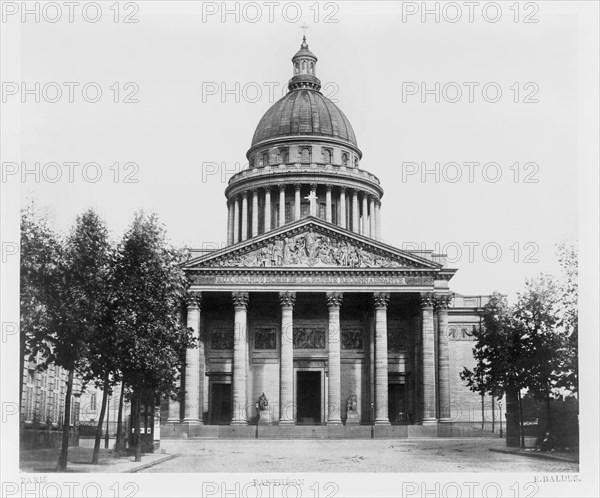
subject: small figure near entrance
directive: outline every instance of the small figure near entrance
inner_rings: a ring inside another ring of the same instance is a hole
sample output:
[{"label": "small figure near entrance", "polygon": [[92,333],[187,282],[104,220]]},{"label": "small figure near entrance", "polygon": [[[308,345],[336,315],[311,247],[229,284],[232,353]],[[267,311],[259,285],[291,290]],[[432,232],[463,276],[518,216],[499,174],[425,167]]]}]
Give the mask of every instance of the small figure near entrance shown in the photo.
[{"label": "small figure near entrance", "polygon": [[259,411],[258,416],[258,425],[269,425],[271,422],[271,413],[269,407],[269,403],[267,398],[264,392],[259,397],[256,406]]},{"label": "small figure near entrance", "polygon": [[262,411],[267,410],[269,406],[267,397],[266,396],[264,392],[263,392],[261,396],[258,398],[259,410]]},{"label": "small figure near entrance", "polygon": [[346,425],[358,425],[360,422],[360,418],[357,409],[358,402],[357,401],[357,395],[353,392],[347,399],[347,412]]}]

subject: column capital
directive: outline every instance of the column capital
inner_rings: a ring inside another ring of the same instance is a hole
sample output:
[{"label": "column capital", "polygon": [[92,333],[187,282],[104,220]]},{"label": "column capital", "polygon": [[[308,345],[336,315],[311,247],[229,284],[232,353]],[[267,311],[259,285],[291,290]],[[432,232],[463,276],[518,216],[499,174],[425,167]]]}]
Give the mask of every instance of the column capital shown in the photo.
[{"label": "column capital", "polygon": [[316,191],[318,184],[316,183],[311,183],[310,186],[311,190],[315,190]]},{"label": "column capital", "polygon": [[377,308],[387,308],[390,297],[390,293],[381,292],[377,292],[373,294],[373,299],[374,307]]},{"label": "column capital", "polygon": [[331,184],[327,184],[326,187],[327,192],[331,192],[332,190],[332,186]]},{"label": "column capital", "polygon": [[256,196],[258,192],[258,187],[253,187],[250,189],[250,193],[251,192],[253,196]]},{"label": "column capital", "polygon": [[249,299],[249,292],[245,292],[241,291],[243,292],[232,292],[232,297],[233,303],[235,308],[247,308],[248,303]]},{"label": "column capital", "polygon": [[327,292],[326,295],[327,304],[329,308],[337,308],[341,307],[343,299],[343,293],[341,292]]},{"label": "column capital", "polygon": [[360,193],[359,189],[355,188],[352,188],[353,193],[352,191],[354,197],[358,197],[359,191]]},{"label": "column capital", "polygon": [[278,187],[281,193],[281,191],[285,192],[286,190],[286,186],[287,188],[286,184],[278,184]]},{"label": "column capital", "polygon": [[348,187],[346,186],[341,186],[340,188],[340,192],[343,193],[345,193],[346,192]]},{"label": "column capital", "polygon": [[246,199],[248,196],[248,192],[249,191],[245,190],[241,192],[242,198]]},{"label": "column capital", "polygon": [[433,292],[421,292],[420,295],[420,299],[421,307],[424,308],[433,308],[435,300]]},{"label": "column capital", "polygon": [[265,191],[265,193],[268,192],[270,193],[271,189],[271,187],[272,186],[268,185],[263,187]]},{"label": "column capital", "polygon": [[185,298],[186,304],[188,308],[192,307],[201,308],[202,300],[202,293],[199,291],[188,290],[187,294]]},{"label": "column capital", "polygon": [[453,297],[453,293],[448,293],[444,294],[434,294],[434,306],[437,311],[442,310],[447,310],[449,307]]},{"label": "column capital", "polygon": [[300,183],[296,183],[294,184],[294,188],[296,191],[300,191],[302,186],[302,184]]},{"label": "column capital", "polygon": [[294,292],[280,292],[279,295],[280,302],[282,307],[293,307],[295,303],[296,297],[296,293]]}]

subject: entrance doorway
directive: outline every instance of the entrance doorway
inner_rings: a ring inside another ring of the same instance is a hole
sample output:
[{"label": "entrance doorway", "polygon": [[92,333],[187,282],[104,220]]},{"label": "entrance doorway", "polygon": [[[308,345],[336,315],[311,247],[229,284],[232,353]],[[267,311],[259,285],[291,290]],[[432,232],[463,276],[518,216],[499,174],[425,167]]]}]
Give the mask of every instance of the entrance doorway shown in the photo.
[{"label": "entrance doorway", "polygon": [[297,421],[298,425],[321,425],[321,371],[297,371],[296,399],[297,405]]},{"label": "entrance doorway", "polygon": [[399,424],[408,422],[408,415],[406,411],[406,384],[395,383],[395,384],[388,384],[388,412],[389,419],[392,424]]},{"label": "entrance doorway", "polygon": [[231,423],[232,415],[232,394],[231,383],[219,383],[213,382],[211,385],[211,396],[210,423],[217,425],[227,425]]}]

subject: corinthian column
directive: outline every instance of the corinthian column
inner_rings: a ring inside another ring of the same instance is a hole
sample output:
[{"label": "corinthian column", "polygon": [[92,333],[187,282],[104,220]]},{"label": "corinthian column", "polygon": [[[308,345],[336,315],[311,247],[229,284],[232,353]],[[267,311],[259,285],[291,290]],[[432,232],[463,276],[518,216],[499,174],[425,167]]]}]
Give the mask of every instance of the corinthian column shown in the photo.
[{"label": "corinthian column", "polygon": [[379,202],[376,202],[376,211],[375,209],[376,217],[376,234],[377,240],[381,240],[381,201],[377,201]]},{"label": "corinthian column", "polygon": [[233,292],[232,297],[235,311],[234,328],[233,374],[233,416],[231,425],[247,425],[246,411],[247,367],[246,355],[247,306],[249,297],[247,292]]},{"label": "corinthian column", "polygon": [[422,403],[423,415],[422,422],[424,425],[436,423],[436,393],[434,328],[433,313],[434,295],[429,292],[425,292],[420,295],[421,300],[422,318],[421,344],[422,356]]},{"label": "corinthian column", "polygon": [[378,425],[389,425],[388,404],[388,362],[387,339],[387,307],[390,295],[389,293],[374,293],[373,297],[374,301],[375,315],[375,419],[374,423]]},{"label": "corinthian column", "polygon": [[294,185],[295,189],[294,211],[294,220],[299,220],[301,216],[301,184],[296,184]]},{"label": "corinthian column", "polygon": [[[186,350],[185,383],[185,391],[184,422],[192,424],[202,424],[200,412],[201,403],[200,388],[200,348],[194,348]],[[187,327],[192,329],[193,336],[200,344],[200,324],[201,292],[190,292],[188,296],[187,313]]]},{"label": "corinthian column", "polygon": [[271,211],[272,207],[271,202],[271,186],[267,186],[265,189],[265,193],[264,216],[264,233],[271,231]]},{"label": "corinthian column", "polygon": [[279,296],[281,305],[282,319],[281,327],[280,364],[280,424],[294,424],[294,410],[293,387],[294,382],[293,367],[293,308],[296,296],[295,292],[280,292]]},{"label": "corinthian column", "polygon": [[256,237],[258,234],[258,192],[256,188],[252,190],[252,225],[251,229],[252,237]]},{"label": "corinthian column", "polygon": [[326,189],[326,221],[330,223],[332,222],[332,186],[327,184]]},{"label": "corinthian column", "polygon": [[234,208],[233,231],[233,240],[234,244],[240,242],[240,231],[239,227],[240,215],[240,207],[239,198],[240,197],[236,196],[234,202]]},{"label": "corinthian column", "polygon": [[227,237],[227,241],[228,245],[234,244],[233,243],[233,230],[234,210],[233,203],[229,202],[228,205],[228,218]]},{"label": "corinthian column", "polygon": [[[180,412],[180,402],[169,398],[168,401],[168,413],[167,424],[175,423],[179,423],[181,421]],[[180,387],[180,383],[178,380],[177,385],[178,389]]]},{"label": "corinthian column", "polygon": [[339,199],[340,207],[340,217],[339,224],[342,228],[346,228],[347,224],[346,223],[346,187],[341,187],[340,190],[340,195]]},{"label": "corinthian column", "polygon": [[369,199],[369,209],[370,213],[369,222],[369,236],[374,239],[376,239],[376,226],[375,203],[375,197],[371,195]]},{"label": "corinthian column", "polygon": [[242,206],[241,229],[241,240],[244,241],[248,238],[248,194],[246,190],[242,194]]},{"label": "corinthian column", "polygon": [[343,294],[338,292],[329,292],[326,296],[329,312],[329,324],[328,328],[329,332],[328,336],[329,340],[328,349],[328,365],[329,375],[328,416],[327,425],[337,425],[341,424],[341,345],[340,318],[340,309],[343,298]]},{"label": "corinthian column", "polygon": [[367,194],[363,192],[362,201],[362,221],[361,234],[365,236],[369,236],[368,221],[368,203]]},{"label": "corinthian column", "polygon": [[449,421],[451,415],[450,404],[451,400],[450,396],[450,378],[449,355],[448,332],[448,309],[452,297],[450,293],[442,295],[437,295],[435,303],[436,305],[438,325],[438,374],[439,416],[441,421]]},{"label": "corinthian column", "polygon": [[359,216],[358,195],[358,191],[354,189],[352,199],[352,231],[356,233],[360,233],[359,224]]},{"label": "corinthian column", "polygon": [[286,187],[284,184],[280,184],[282,185],[279,185],[280,192],[279,209],[279,225],[280,227],[284,225],[285,225],[285,193]]}]

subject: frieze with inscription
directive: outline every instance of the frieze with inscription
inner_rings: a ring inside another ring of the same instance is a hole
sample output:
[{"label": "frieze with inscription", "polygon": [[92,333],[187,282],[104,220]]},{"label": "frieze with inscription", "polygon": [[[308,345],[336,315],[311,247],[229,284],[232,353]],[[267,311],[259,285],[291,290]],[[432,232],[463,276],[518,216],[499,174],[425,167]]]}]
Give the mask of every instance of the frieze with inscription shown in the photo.
[{"label": "frieze with inscription", "polygon": [[343,240],[338,240],[323,234],[311,231],[297,235],[278,239],[250,252],[210,262],[208,264],[215,267],[288,267],[292,266],[315,267],[332,267],[330,266],[357,268],[408,268],[416,266],[408,261],[402,262],[372,252]]},{"label": "frieze with inscription", "polygon": [[293,274],[275,275],[241,275],[232,273],[219,275],[191,275],[190,278],[193,284],[202,285],[288,285],[292,286],[313,285],[357,285],[384,286],[388,285],[399,286],[428,286],[434,284],[434,278],[422,276],[368,275],[297,275]]}]

